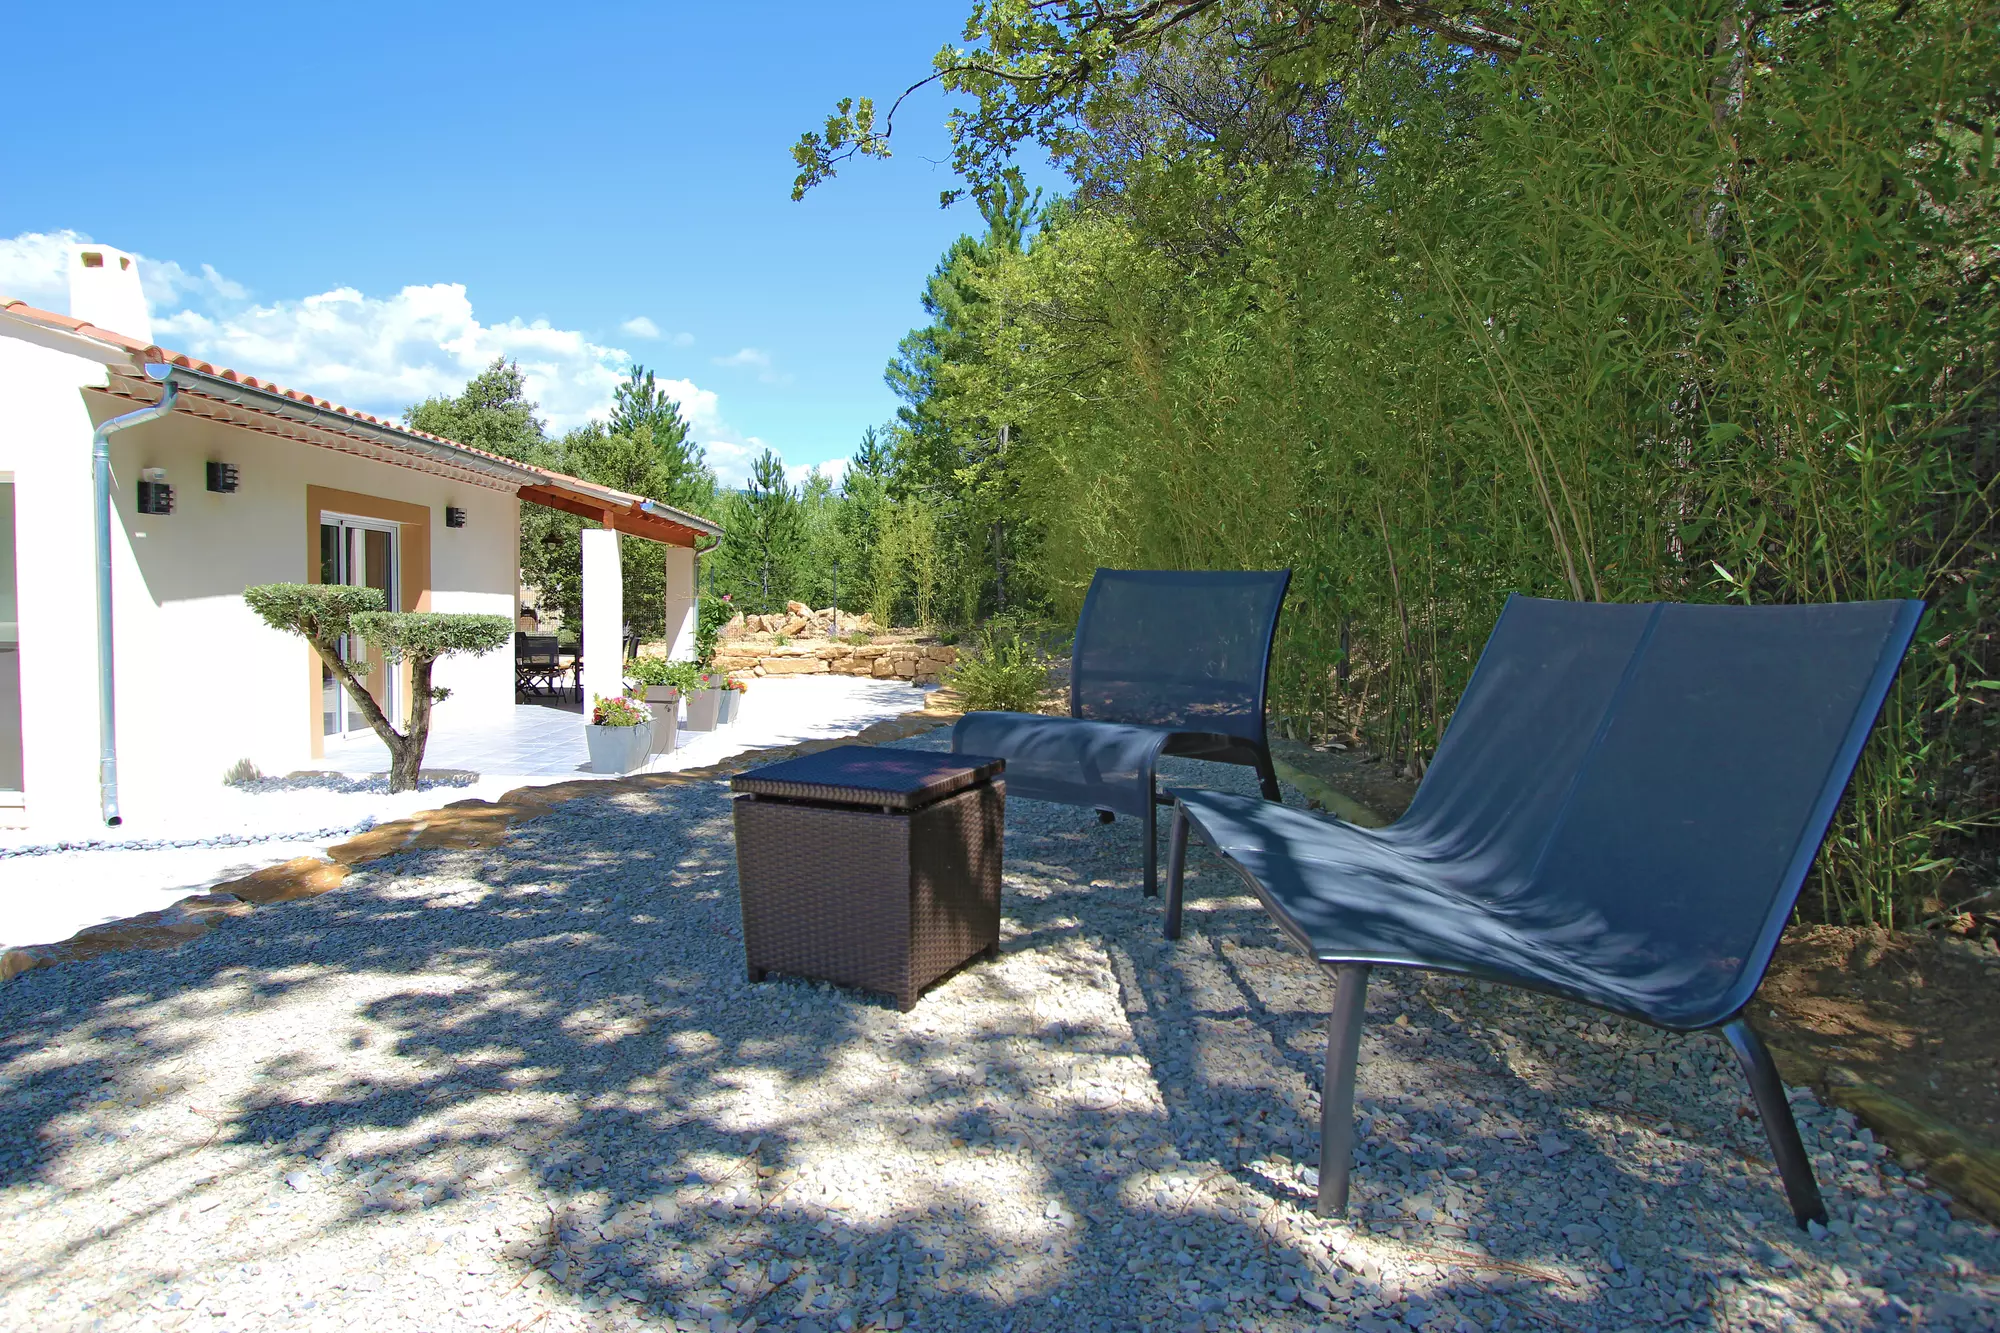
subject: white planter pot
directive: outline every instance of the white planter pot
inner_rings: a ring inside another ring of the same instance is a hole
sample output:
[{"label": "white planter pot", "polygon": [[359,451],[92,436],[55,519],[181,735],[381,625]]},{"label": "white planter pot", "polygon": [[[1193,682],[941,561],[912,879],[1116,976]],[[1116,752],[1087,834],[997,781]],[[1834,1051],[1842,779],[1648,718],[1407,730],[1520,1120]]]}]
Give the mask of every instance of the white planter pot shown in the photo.
[{"label": "white planter pot", "polygon": [[679,693],[673,686],[647,686],[645,698],[653,717],[650,754],[669,753],[676,747],[679,716]]},{"label": "white planter pot", "polygon": [[646,764],[654,728],[650,723],[633,726],[606,726],[584,723],[592,770],[597,773],[622,774],[636,770]]},{"label": "white planter pot", "polygon": [[687,696],[687,711],[686,728],[691,731],[711,731],[715,729],[722,695],[726,692],[720,689],[704,689],[689,692]]},{"label": "white planter pot", "polygon": [[741,711],[743,692],[731,689],[726,689],[721,692],[721,697],[718,714],[718,725],[729,725],[735,722]]}]

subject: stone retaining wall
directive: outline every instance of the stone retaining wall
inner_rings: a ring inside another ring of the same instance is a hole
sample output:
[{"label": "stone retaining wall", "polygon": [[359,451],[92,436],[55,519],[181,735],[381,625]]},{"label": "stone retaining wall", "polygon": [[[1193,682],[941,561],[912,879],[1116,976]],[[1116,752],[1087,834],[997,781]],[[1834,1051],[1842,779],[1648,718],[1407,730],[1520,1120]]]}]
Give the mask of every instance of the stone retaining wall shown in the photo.
[{"label": "stone retaining wall", "polygon": [[942,670],[956,662],[957,649],[938,643],[890,643],[855,645],[824,641],[809,641],[782,645],[727,638],[719,644],[715,660],[716,669],[743,678],[814,674],[832,674],[906,680],[921,684],[936,684]]}]

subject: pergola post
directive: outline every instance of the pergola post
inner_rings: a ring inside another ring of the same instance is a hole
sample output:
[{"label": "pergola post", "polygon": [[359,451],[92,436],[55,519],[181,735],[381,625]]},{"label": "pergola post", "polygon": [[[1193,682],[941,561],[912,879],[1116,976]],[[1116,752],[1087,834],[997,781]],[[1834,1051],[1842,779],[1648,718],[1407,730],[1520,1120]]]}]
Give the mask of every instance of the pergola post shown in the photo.
[{"label": "pergola post", "polygon": [[618,532],[604,528],[582,530],[582,614],[583,654],[582,691],[587,718],[593,700],[623,693],[624,634],[623,584]]},{"label": "pergola post", "polygon": [[665,568],[665,639],[669,646],[669,658],[679,661],[694,661],[698,603],[695,582],[695,552],[691,547],[669,546],[664,548]]}]

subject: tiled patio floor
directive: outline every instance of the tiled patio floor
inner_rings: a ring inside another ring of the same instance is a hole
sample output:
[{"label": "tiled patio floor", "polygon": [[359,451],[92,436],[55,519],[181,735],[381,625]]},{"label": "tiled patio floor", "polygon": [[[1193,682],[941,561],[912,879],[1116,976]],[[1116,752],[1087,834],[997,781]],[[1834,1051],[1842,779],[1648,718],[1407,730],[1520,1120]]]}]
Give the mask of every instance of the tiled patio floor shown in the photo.
[{"label": "tiled patio floor", "polygon": [[[481,774],[474,784],[396,794],[311,787],[253,791],[192,779],[173,791],[128,793],[126,824],[112,831],[97,824],[38,827],[0,837],[0,853],[34,850],[38,855],[0,855],[0,948],[53,942],[90,925],[151,910],[277,861],[310,854],[375,822],[398,818],[460,798],[496,799],[514,787],[601,776],[590,772],[580,713],[549,706],[520,705],[481,729],[442,729],[427,746],[426,769],[464,768]],[[761,680],[748,692],[737,724],[708,733],[682,733],[682,744],[653,764],[654,770],[705,767],[746,749],[841,735],[922,706],[924,692],[907,684],[848,678]],[[331,745],[311,769],[368,777],[386,771],[387,752],[372,736]]]},{"label": "tiled patio floor", "polygon": [[[675,751],[656,756],[645,771],[663,771],[708,765],[746,749],[782,745],[858,729],[882,718],[923,706],[924,691],[906,683],[844,677],[799,677],[756,682],[746,693],[736,723],[710,732],[680,731]],[[546,780],[598,776],[591,771],[581,715],[576,704],[517,704],[509,714],[476,728],[442,728],[432,733],[424,758],[424,768],[469,770],[485,776],[506,776]],[[373,735],[366,735],[328,742],[320,768],[352,775],[386,771],[388,751]]]}]

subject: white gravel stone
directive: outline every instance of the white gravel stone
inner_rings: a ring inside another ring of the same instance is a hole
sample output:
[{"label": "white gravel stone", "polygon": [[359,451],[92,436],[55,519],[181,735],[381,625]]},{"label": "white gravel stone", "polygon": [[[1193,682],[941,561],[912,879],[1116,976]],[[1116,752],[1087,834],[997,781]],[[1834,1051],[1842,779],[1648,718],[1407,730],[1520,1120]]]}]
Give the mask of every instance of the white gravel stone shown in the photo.
[{"label": "white gravel stone", "polygon": [[[1211,855],[1195,853],[1187,938],[1161,941],[1159,904],[1138,894],[1136,824],[1035,802],[1009,803],[1003,956],[962,969],[902,1015],[885,999],[791,978],[744,982],[725,784],[580,799],[517,829],[502,849],[418,854],[372,864],[332,895],[261,910],[174,952],[127,954],[27,973],[0,991],[0,1326],[203,1329],[1092,1329],[1992,1327],[2000,1239],[1891,1163],[1848,1115],[1795,1095],[1833,1216],[1823,1239],[1793,1227],[1744,1089],[1718,1039],[1666,1035],[1545,1000],[1446,978],[1381,975],[1371,992],[1358,1108],[1364,1124],[1351,1218],[1311,1215],[1319,1066],[1331,988]],[[1182,764],[1173,777],[1247,789],[1247,773]]]}]

